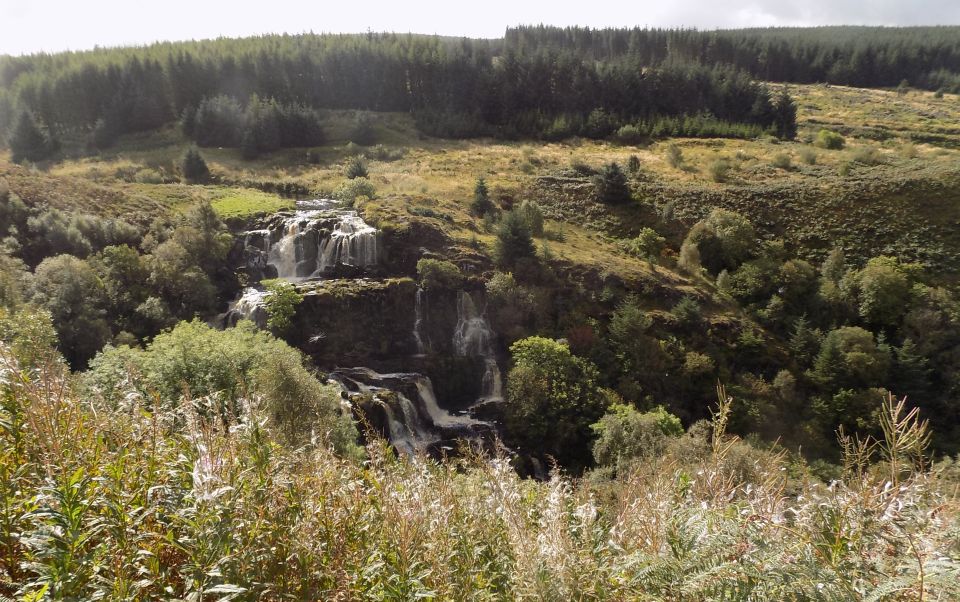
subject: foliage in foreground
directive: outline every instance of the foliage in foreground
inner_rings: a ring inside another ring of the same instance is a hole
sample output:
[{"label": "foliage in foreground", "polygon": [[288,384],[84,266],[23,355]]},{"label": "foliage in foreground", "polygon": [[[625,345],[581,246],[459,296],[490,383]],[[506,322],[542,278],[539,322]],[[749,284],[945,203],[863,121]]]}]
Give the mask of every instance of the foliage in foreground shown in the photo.
[{"label": "foliage in foreground", "polygon": [[[228,424],[206,419],[188,399],[162,410],[132,392],[113,410],[73,393],[63,364],[48,362],[33,372],[20,367],[7,347],[0,347],[0,596],[22,599],[176,599],[199,600],[326,599],[426,599],[849,600],[946,599],[960,595],[960,523],[944,477],[913,470],[924,434],[914,415],[902,416],[893,402],[887,405],[890,429],[881,447],[887,468],[878,479],[859,460],[848,463],[848,482],[788,484],[780,456],[739,453],[745,445],[723,434],[730,404],[722,402],[709,433],[683,435],[661,458],[641,463],[615,481],[573,482],[556,474],[548,483],[520,479],[503,457],[437,463],[421,458],[397,459],[381,441],[369,445],[365,464],[339,459],[321,446],[285,447],[276,442],[255,396],[242,400],[240,417]],[[869,447],[848,441],[848,459],[862,460]]]}]

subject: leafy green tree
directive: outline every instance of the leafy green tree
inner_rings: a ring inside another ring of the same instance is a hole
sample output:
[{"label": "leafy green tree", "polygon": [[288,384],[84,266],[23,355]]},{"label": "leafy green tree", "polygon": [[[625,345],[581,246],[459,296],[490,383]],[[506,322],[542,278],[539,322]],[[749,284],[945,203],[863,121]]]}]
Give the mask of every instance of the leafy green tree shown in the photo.
[{"label": "leafy green tree", "polygon": [[519,212],[511,211],[506,213],[498,226],[494,252],[497,265],[504,268],[509,268],[517,265],[521,260],[535,258],[536,252],[529,224]]},{"label": "leafy green tree", "polygon": [[886,256],[871,258],[860,272],[849,274],[850,281],[845,284],[858,301],[858,313],[868,323],[885,327],[894,327],[899,325],[901,318],[909,309],[913,281],[919,269],[910,264],[904,264],[895,258]]},{"label": "leafy green tree", "polygon": [[200,411],[210,418],[219,418],[229,425],[241,414],[241,398],[261,395],[272,427],[292,445],[304,445],[314,438],[328,442],[342,455],[355,456],[359,453],[356,447],[357,432],[349,416],[341,412],[339,392],[336,387],[321,384],[305,367],[301,353],[268,333],[259,330],[250,321],[241,321],[235,328],[217,330],[198,320],[181,323],[171,330],[160,334],[143,350],[128,348],[108,347],[94,359],[84,380],[88,387],[109,403],[119,403],[129,386],[124,383],[134,376],[133,384],[146,399],[152,399],[151,392],[155,392],[166,407],[175,407],[183,395],[192,398]]},{"label": "leafy green tree", "polygon": [[21,163],[25,161],[36,162],[48,158],[53,152],[55,145],[44,133],[40,128],[32,115],[25,110],[20,115],[16,125],[8,141],[12,154],[12,160],[16,163]]},{"label": "leafy green tree", "polygon": [[666,238],[662,236],[655,230],[645,226],[634,239],[630,240],[625,243],[626,250],[633,255],[654,262],[659,259],[666,247]]},{"label": "leafy green tree", "polygon": [[474,190],[474,197],[470,209],[471,213],[477,217],[482,218],[494,211],[494,207],[493,203],[489,197],[489,191],[484,178],[481,175],[476,182]]},{"label": "leafy green tree", "polygon": [[268,317],[267,324],[270,329],[279,334],[287,332],[291,326],[298,306],[303,301],[303,296],[292,283],[281,280],[267,280],[262,283],[269,293],[263,298]]},{"label": "leafy green tree", "polygon": [[591,363],[573,355],[566,344],[540,337],[531,337],[515,342],[510,349],[514,365],[508,375],[507,386],[506,424],[509,436],[524,450],[549,454],[566,466],[581,467],[589,462],[589,456],[584,454],[592,437],[590,425],[601,417],[606,405],[605,398],[597,383],[599,375],[596,367]]},{"label": "leafy green tree", "polygon": [[150,293],[148,285],[150,271],[146,263],[136,249],[126,245],[107,246],[89,260],[102,282],[108,317],[123,330],[145,337],[150,332],[141,328],[142,322],[136,314],[136,310],[148,297]]},{"label": "leafy green tree", "polygon": [[676,438],[684,433],[680,420],[660,406],[651,411],[642,413],[631,405],[621,404],[613,404],[599,421],[590,426],[596,435],[592,449],[595,462],[600,466],[612,467],[622,471],[628,468],[632,463],[645,458],[655,458],[663,454],[672,438]]},{"label": "leafy green tree", "polygon": [[594,177],[594,185],[597,197],[603,202],[609,204],[620,204],[629,202],[631,199],[631,194],[627,180],[625,175],[617,163],[612,162],[604,166],[600,174]]},{"label": "leafy green tree", "polygon": [[755,255],[758,245],[758,236],[753,226],[747,218],[738,213],[720,208],[716,208],[704,219],[694,225],[685,238],[684,244],[695,244],[703,265],[713,276],[719,274],[723,269],[736,270],[742,263]]},{"label": "leafy green tree", "polygon": [[882,386],[887,376],[891,363],[890,350],[884,345],[878,344],[872,333],[860,327],[846,326],[834,330],[827,334],[821,346],[821,350],[815,360],[812,374],[814,379],[829,390],[835,391],[841,388],[858,389],[869,387]]},{"label": "leafy green tree", "polygon": [[185,153],[181,161],[181,172],[186,180],[191,183],[202,183],[208,180],[210,176],[210,171],[203,157],[195,147],[191,147]]},{"label": "leafy green tree", "polygon": [[104,287],[97,274],[88,262],[69,255],[59,255],[44,260],[36,269],[31,288],[31,302],[49,312],[57,332],[61,351],[71,366],[82,369],[110,338],[111,331],[104,317]]},{"label": "leafy green tree", "polygon": [[420,286],[426,290],[456,290],[462,286],[464,278],[459,268],[450,261],[427,258],[421,258],[417,264],[417,270],[420,282]]}]

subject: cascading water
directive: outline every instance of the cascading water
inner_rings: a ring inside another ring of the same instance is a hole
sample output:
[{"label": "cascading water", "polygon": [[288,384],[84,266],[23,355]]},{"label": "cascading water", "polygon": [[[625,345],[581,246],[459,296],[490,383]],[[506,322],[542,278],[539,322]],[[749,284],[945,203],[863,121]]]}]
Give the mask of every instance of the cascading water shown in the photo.
[{"label": "cascading water", "polygon": [[430,349],[430,345],[429,336],[424,333],[426,314],[428,311],[428,301],[426,291],[422,288],[418,287],[416,292],[415,303],[415,316],[414,329],[413,333],[417,348],[417,355],[422,356],[428,353]]},{"label": "cascading water", "polygon": [[[358,403],[368,412],[368,418],[385,430],[395,448],[400,452],[410,454],[435,450],[443,442],[463,439],[478,440],[493,428],[489,423],[464,416],[455,415],[440,407],[429,377],[413,373],[398,373],[380,374],[368,368],[341,368],[331,373],[331,378],[338,383],[347,395],[359,395]],[[382,414],[378,416],[369,416],[370,412]]]},{"label": "cascading water", "polygon": [[298,202],[296,211],[282,220],[271,236],[279,240],[267,248],[268,263],[276,269],[278,277],[289,280],[296,280],[329,276],[340,266],[347,266],[358,269],[366,269],[376,266],[380,259],[379,231],[369,225],[353,210],[341,209],[336,201],[317,200]]},{"label": "cascading water", "polygon": [[502,375],[498,365],[493,347],[494,334],[485,316],[478,311],[471,295],[465,291],[459,291],[457,299],[457,308],[458,320],[455,331],[453,341],[454,348],[459,355],[466,356],[481,356],[484,360],[485,369],[482,379],[482,391],[479,403],[503,401]]},{"label": "cascading water", "polygon": [[240,297],[230,305],[227,312],[222,316],[222,321],[225,326],[234,326],[240,319],[249,319],[262,328],[266,326],[267,318],[265,303],[265,299],[270,293],[267,291],[251,287],[244,289]]}]

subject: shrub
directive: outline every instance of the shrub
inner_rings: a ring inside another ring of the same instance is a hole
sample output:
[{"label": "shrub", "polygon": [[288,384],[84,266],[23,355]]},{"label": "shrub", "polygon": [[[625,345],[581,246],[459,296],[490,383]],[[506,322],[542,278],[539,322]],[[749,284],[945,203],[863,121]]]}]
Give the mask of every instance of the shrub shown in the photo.
[{"label": "shrub", "polygon": [[631,145],[640,144],[646,137],[643,131],[635,125],[630,124],[622,126],[618,129],[615,135],[616,141],[622,144]]},{"label": "shrub", "polygon": [[771,163],[775,167],[779,169],[786,170],[792,170],[792,160],[790,155],[785,153],[780,153],[775,155]]},{"label": "shrub", "polygon": [[844,148],[845,144],[845,140],[843,136],[836,132],[825,129],[821,129],[818,133],[814,145],[820,148],[831,150],[839,150]]},{"label": "shrub", "polygon": [[368,178],[369,175],[366,160],[361,156],[353,156],[347,163],[344,172],[345,177],[349,179],[364,178]]},{"label": "shrub", "polygon": [[606,165],[600,174],[594,177],[594,185],[597,196],[602,202],[609,204],[621,204],[631,201],[631,193],[625,176],[617,163],[613,162]]},{"label": "shrub", "polygon": [[856,149],[851,156],[851,161],[859,163],[863,165],[872,166],[882,164],[886,161],[883,155],[877,148],[870,146],[864,146]]},{"label": "shrub", "polygon": [[666,246],[666,239],[653,229],[645,226],[640,232],[636,238],[628,241],[624,244],[626,251],[638,257],[649,260],[655,260],[659,258]]},{"label": "shrub", "polygon": [[279,334],[285,333],[290,327],[298,305],[302,302],[303,298],[294,285],[282,280],[267,280],[262,282],[269,294],[264,297],[264,303],[268,318],[267,325],[270,329]]},{"label": "shrub", "polygon": [[671,314],[678,324],[685,328],[692,329],[698,326],[702,320],[702,311],[699,304],[691,297],[684,297],[671,309]]},{"label": "shrub", "polygon": [[680,420],[660,406],[649,412],[642,413],[632,406],[623,404],[613,404],[600,420],[590,427],[597,436],[592,449],[595,462],[600,466],[614,467],[620,472],[625,470],[635,461],[646,458],[657,458],[663,455],[671,439],[676,438],[684,433]]},{"label": "shrub", "polygon": [[681,148],[676,144],[671,144],[667,147],[665,156],[668,164],[674,168],[681,168],[685,162]]},{"label": "shrub", "polygon": [[186,180],[191,183],[202,183],[207,181],[210,176],[210,171],[203,157],[195,147],[191,147],[185,153],[181,161],[181,173]]},{"label": "shrub", "polygon": [[726,159],[720,158],[711,162],[708,168],[708,172],[712,180],[717,183],[724,183],[728,181],[733,167],[731,163]]},{"label": "shrub", "polygon": [[808,165],[815,165],[817,162],[817,153],[813,149],[808,147],[803,147],[800,151],[799,155],[802,162]]},{"label": "shrub", "polygon": [[641,168],[641,163],[639,158],[635,155],[631,155],[628,160],[627,169],[630,174],[635,175],[639,173]]},{"label": "shrub", "polygon": [[348,206],[353,206],[358,198],[365,197],[371,199],[376,197],[376,190],[372,183],[365,177],[357,177],[357,178],[343,182],[332,192],[332,197]]},{"label": "shrub", "polygon": [[421,287],[427,290],[441,289],[446,290],[456,290],[462,287],[464,278],[459,268],[450,261],[427,258],[422,258],[417,263],[417,271]]},{"label": "shrub", "polygon": [[534,201],[524,200],[521,204],[517,211],[528,224],[532,236],[537,237],[541,237],[544,233],[544,218],[543,213],[539,205]]}]

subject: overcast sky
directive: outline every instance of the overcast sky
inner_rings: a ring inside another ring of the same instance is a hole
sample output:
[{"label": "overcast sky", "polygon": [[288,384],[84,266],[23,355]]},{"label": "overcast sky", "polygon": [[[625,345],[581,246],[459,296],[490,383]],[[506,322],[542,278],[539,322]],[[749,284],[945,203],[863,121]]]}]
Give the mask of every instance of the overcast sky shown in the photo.
[{"label": "overcast sky", "polygon": [[359,0],[257,0],[165,0],[161,2],[138,2],[134,0],[0,0],[0,55],[149,43],[158,40],[181,40],[270,33],[392,31],[479,37],[500,37],[508,26],[519,24],[577,25],[595,27],[613,26],[696,27],[702,29],[760,26],[802,26],[835,24],[903,25],[960,24],[960,0],[638,0],[629,1],[590,0],[486,0],[478,1],[436,0]]}]

